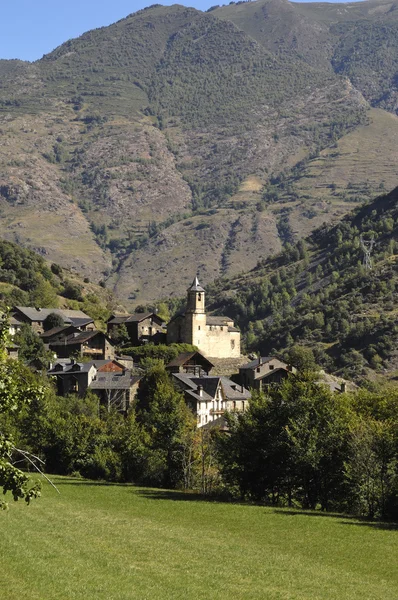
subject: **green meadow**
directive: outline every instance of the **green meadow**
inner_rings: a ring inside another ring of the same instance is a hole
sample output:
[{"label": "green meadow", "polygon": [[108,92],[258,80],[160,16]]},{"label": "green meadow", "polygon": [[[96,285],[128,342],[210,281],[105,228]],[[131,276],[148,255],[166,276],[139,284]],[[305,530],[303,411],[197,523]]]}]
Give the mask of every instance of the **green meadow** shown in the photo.
[{"label": "green meadow", "polygon": [[54,600],[62,599],[108,600],[223,599],[310,600],[385,600],[398,598],[398,530],[392,525],[359,521],[345,516],[204,501],[188,494],[77,480],[57,477],[54,481],[60,490],[60,495],[46,483],[41,497],[29,506],[11,501],[9,511],[0,514],[0,599],[5,600]]}]

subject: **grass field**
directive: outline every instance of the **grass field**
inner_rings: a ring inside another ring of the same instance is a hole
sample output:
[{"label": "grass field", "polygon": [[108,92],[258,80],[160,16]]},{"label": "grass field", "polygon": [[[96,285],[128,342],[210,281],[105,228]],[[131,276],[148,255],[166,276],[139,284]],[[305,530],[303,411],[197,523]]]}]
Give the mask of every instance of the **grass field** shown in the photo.
[{"label": "grass field", "polygon": [[136,599],[149,600],[166,599],[203,600],[207,599],[334,600],[398,599],[398,531],[392,526],[362,522],[341,516],[200,501],[193,496],[124,486],[85,482],[64,478],[55,478],[61,495],[45,484],[42,497],[29,507],[21,503],[11,503],[9,512],[0,514],[0,596],[2,600],[104,599],[109,600]]}]

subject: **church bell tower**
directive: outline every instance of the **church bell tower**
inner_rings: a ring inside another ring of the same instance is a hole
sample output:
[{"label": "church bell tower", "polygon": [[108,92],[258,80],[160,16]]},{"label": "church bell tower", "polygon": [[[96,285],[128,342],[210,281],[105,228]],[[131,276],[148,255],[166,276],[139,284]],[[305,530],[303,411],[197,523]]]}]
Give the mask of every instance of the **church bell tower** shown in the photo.
[{"label": "church bell tower", "polygon": [[205,312],[205,292],[204,288],[200,285],[197,277],[195,277],[194,281],[187,291],[188,296],[187,299],[187,304],[186,313],[192,313],[199,314]]},{"label": "church bell tower", "polygon": [[187,339],[188,343],[196,346],[200,349],[202,349],[205,342],[206,334],[205,292],[204,288],[201,286],[197,277],[195,277],[194,281],[187,291],[187,305],[185,314]]}]

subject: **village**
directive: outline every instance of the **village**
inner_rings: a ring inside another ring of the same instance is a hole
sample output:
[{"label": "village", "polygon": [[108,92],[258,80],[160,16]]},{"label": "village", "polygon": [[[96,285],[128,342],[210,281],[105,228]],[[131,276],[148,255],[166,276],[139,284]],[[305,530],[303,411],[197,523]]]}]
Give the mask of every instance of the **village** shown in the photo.
[{"label": "village", "polygon": [[[165,365],[166,370],[177,389],[182,392],[187,405],[195,416],[198,427],[217,427],[224,430],[227,426],[224,416],[226,412],[244,412],[249,406],[252,390],[261,391],[280,384],[292,374],[297,373],[297,367],[275,357],[241,356],[241,333],[228,316],[213,316],[206,313],[206,293],[196,276],[187,291],[186,308],[165,324],[156,312],[128,314],[113,314],[108,320],[106,333],[95,328],[94,320],[82,311],[52,308],[13,307],[10,314],[9,331],[11,340],[26,324],[40,337],[52,358],[45,373],[54,382],[58,396],[74,394],[83,399],[89,390],[98,396],[99,402],[109,412],[112,408],[126,415],[132,407],[145,372],[118,344],[122,330],[130,346],[188,344],[193,350],[181,353]],[[319,384],[328,386],[332,392],[341,393],[346,392],[346,384],[322,373]],[[18,358],[18,345],[11,341],[8,345],[7,351],[10,358]],[[39,369],[34,359],[29,366]]]}]

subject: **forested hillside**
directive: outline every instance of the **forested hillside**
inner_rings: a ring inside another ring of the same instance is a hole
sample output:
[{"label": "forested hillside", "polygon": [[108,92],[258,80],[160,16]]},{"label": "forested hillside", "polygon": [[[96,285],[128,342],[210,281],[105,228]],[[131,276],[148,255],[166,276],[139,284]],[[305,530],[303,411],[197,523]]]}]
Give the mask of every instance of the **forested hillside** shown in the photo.
[{"label": "forested hillside", "polygon": [[398,61],[396,4],[374,1],[351,4],[290,3],[285,0],[260,0],[211,9],[206,13],[177,5],[166,7],[156,5],[133,14],[108,27],[94,30],[63,44],[35,63],[0,60],[0,234],[64,266],[71,267],[96,282],[103,280],[120,297],[134,304],[182,293],[196,270],[205,283],[255,267],[259,256],[266,257],[305,236],[324,222],[334,223],[358,203],[396,186],[397,84]]},{"label": "forested hillside", "polygon": [[[380,373],[396,378],[398,366],[397,346],[398,326],[396,299],[398,288],[398,187],[394,191],[362,206],[335,226],[326,226],[317,230],[306,240],[293,245],[287,244],[283,253],[262,261],[249,273],[226,282],[221,280],[212,288],[213,307],[234,318],[245,333],[246,349],[260,351],[262,355],[285,352],[295,344],[307,346],[314,352],[316,361],[328,370],[359,381],[365,377],[373,379]],[[360,238],[366,243],[373,240],[370,269],[363,264],[364,254]]]},{"label": "forested hillside", "polygon": [[98,326],[103,324],[117,305],[115,300],[109,292],[102,287],[90,282],[87,277],[83,280],[73,273],[54,263],[50,265],[38,254],[7,241],[0,241],[0,308],[1,312],[14,306],[31,306],[45,308],[63,308],[80,309],[96,320]]}]

